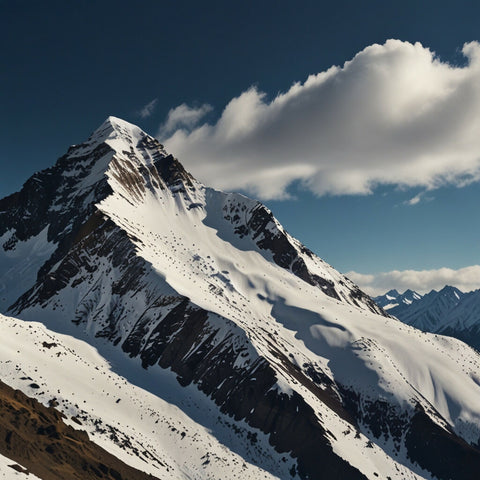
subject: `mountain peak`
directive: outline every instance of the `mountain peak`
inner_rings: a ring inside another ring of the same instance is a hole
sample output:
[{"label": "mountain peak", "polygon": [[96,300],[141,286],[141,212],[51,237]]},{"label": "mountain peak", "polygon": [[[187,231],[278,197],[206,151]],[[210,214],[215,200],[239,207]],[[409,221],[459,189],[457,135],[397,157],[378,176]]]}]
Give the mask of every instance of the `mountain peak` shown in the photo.
[{"label": "mountain peak", "polygon": [[399,292],[395,289],[391,289],[384,295],[395,298],[399,296],[400,295]]},{"label": "mountain peak", "polygon": [[120,139],[124,139],[131,142],[141,140],[139,139],[149,136],[137,126],[117,117],[109,116],[90,136],[88,140],[89,142],[100,143],[109,140]]},{"label": "mountain peak", "polygon": [[459,300],[463,295],[464,297],[464,292],[463,292],[456,287],[447,285],[446,286],[442,288],[439,292],[439,294],[447,295],[452,296]]},{"label": "mountain peak", "polygon": [[138,130],[142,131],[137,125],[133,124],[122,119],[118,117],[112,116],[108,116],[101,126],[98,128],[106,127],[110,127],[116,131],[127,130],[131,131]]},{"label": "mountain peak", "polygon": [[118,117],[116,117],[111,115],[109,116],[108,116],[104,122],[104,124],[109,124],[113,126],[117,125],[122,126],[124,126],[137,127],[137,126]]},{"label": "mountain peak", "polygon": [[415,291],[410,289],[407,289],[401,296],[402,298],[412,300],[418,300],[423,297],[422,296],[422,295]]},{"label": "mountain peak", "polygon": [[456,287],[448,285],[446,285],[439,291],[442,292],[446,292],[451,291],[464,293],[462,291]]}]

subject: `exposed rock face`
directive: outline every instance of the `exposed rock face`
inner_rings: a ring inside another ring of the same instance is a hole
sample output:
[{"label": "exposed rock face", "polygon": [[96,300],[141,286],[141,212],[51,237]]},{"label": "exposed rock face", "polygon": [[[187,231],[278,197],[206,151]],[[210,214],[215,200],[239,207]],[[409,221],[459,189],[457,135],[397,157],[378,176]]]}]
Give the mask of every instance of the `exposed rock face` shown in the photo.
[{"label": "exposed rock face", "polygon": [[420,406],[413,418],[406,435],[406,443],[409,457],[415,462],[422,465],[437,478],[453,478],[461,480],[475,480],[478,476],[478,449],[473,447],[451,432],[447,431],[431,421]]},{"label": "exposed rock face", "polygon": [[[17,264],[31,275],[30,279],[0,266],[0,281],[13,281],[17,293],[8,304],[10,313],[26,319],[54,318],[73,323],[92,336],[105,338],[142,362],[143,367],[171,369],[182,386],[193,384],[234,419],[269,435],[270,445],[296,459],[297,465],[290,475],[308,479],[349,479],[374,478],[380,474],[351,460],[341,444],[348,441],[353,449],[371,442],[365,455],[374,455],[380,466],[390,454],[386,445],[394,444],[398,451],[408,451],[408,458],[399,466],[390,458],[393,471],[408,471],[413,463],[430,470],[430,463],[414,453],[419,433],[416,403],[428,413],[420,429],[428,436],[438,429],[431,416],[446,424],[440,412],[405,377],[408,368],[395,366],[385,377],[385,384],[402,384],[400,393],[385,391],[385,400],[377,398],[384,368],[371,367],[370,356],[383,354],[382,348],[363,340],[363,334],[341,324],[351,314],[360,328],[366,321],[374,335],[377,321],[382,329],[391,326],[385,338],[402,334],[396,322],[350,281],[289,235],[265,206],[242,196],[215,191],[200,184],[154,139],[128,123],[110,118],[83,144],[71,148],[52,168],[33,176],[19,193],[0,201],[0,236],[6,258],[31,242],[45,242],[34,262]],[[480,452],[451,431],[446,436],[458,446],[450,457],[452,462],[464,454],[480,466]],[[368,375],[369,386],[352,386],[360,375]],[[410,431],[411,441],[405,444],[405,432]],[[393,362],[389,356],[383,366]]]},{"label": "exposed rock face", "polygon": [[127,465],[91,441],[86,432],[72,428],[64,423],[64,416],[53,407],[47,408],[34,399],[28,397],[18,390],[14,390],[0,381],[0,453],[23,465],[27,471],[17,465],[15,469],[23,473],[32,473],[44,480],[56,480],[73,479],[90,480],[102,478],[108,480],[144,480],[156,478]]}]

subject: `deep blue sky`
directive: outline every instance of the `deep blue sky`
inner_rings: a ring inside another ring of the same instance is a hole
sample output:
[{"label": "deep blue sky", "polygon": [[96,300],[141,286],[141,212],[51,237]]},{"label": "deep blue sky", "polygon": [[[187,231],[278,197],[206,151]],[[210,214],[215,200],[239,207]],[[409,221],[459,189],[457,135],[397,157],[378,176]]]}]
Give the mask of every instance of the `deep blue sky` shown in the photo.
[{"label": "deep blue sky", "polygon": [[[110,114],[137,124],[154,135],[170,109],[182,103],[194,106],[208,103],[215,107],[209,118],[213,122],[230,99],[254,85],[271,96],[288,89],[294,81],[303,81],[309,75],[343,63],[367,46],[391,38],[421,43],[452,64],[465,62],[459,51],[465,42],[479,39],[480,2],[472,1],[448,2],[437,1],[369,2],[349,1],[324,2],[310,1],[147,1],[0,1],[0,146],[0,197],[13,192],[35,171],[49,166],[72,144],[81,142]],[[298,200],[266,202],[291,233],[340,270],[367,273],[403,269],[459,268],[479,263],[480,231],[478,216],[480,188],[476,183],[467,188],[444,188],[434,191],[431,201],[408,207],[402,203],[419,192],[383,188],[368,196],[317,197],[291,187]],[[142,120],[137,112],[156,97],[158,101],[153,116]]]}]

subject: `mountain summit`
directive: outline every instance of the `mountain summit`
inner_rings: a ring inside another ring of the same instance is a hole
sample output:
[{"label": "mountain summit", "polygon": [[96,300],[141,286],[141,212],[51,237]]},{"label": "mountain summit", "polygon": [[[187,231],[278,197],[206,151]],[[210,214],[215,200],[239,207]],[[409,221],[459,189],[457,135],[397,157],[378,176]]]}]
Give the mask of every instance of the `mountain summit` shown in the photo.
[{"label": "mountain summit", "polygon": [[[83,143],[72,147],[53,167],[33,175],[20,191],[0,201],[0,294],[2,311],[23,320],[40,321],[50,329],[86,339],[115,364],[128,364],[127,371],[144,378],[151,391],[165,398],[182,388],[192,396],[180,408],[201,410],[198,420],[206,429],[224,428],[217,440],[225,446],[225,457],[202,459],[194,478],[225,478],[225,463],[234,468],[233,452],[240,452],[245,462],[244,478],[258,478],[258,468],[266,478],[296,478],[309,479],[440,478],[473,479],[480,465],[480,407],[475,400],[480,393],[480,383],[471,380],[480,367],[479,355],[459,342],[421,333],[390,317],[350,281],[291,236],[264,205],[243,195],[218,191],[198,183],[158,141],[135,126],[111,116]],[[162,463],[160,478],[192,478],[186,455]],[[166,441],[152,428],[144,433],[158,446]],[[165,380],[165,371],[176,374],[175,386]],[[191,440],[185,430],[185,446]]]}]

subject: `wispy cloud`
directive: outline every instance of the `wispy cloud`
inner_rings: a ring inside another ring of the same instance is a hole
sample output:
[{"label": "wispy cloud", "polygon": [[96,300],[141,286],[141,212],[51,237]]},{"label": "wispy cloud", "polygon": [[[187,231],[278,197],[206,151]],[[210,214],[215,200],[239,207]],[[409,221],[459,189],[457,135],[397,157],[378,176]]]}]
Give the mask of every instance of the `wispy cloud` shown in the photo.
[{"label": "wispy cloud", "polygon": [[419,194],[406,201],[405,204],[412,206],[417,204],[420,203],[421,199],[421,194]]},{"label": "wispy cloud", "polygon": [[448,184],[461,186],[480,179],[480,46],[477,41],[465,44],[462,51],[467,63],[460,68],[443,62],[431,51],[419,44],[390,40],[382,45],[371,45],[360,52],[350,61],[309,77],[304,83],[296,83],[286,92],[271,100],[257,88],[251,88],[229,102],[215,125],[204,123],[193,128],[204,114],[204,107],[194,110],[183,104],[171,111],[161,129],[162,140],[170,151],[180,158],[198,178],[223,189],[245,189],[265,199],[285,196],[286,190],[293,181],[298,181],[317,195],[332,194],[368,194],[379,184],[422,188],[429,190]]},{"label": "wispy cloud", "polygon": [[184,134],[189,134],[184,129],[191,129],[196,126],[201,119],[214,108],[208,104],[204,104],[197,108],[189,106],[185,104],[182,104],[170,110],[165,121],[161,126],[158,133],[158,137],[162,140],[167,136],[172,134],[177,129],[181,129],[180,131]]},{"label": "wispy cloud", "polygon": [[404,204],[409,206],[413,206],[418,204],[421,202],[428,202],[433,200],[433,196],[427,196],[426,197],[425,192],[421,192],[410,199],[405,201]]},{"label": "wispy cloud", "polygon": [[443,268],[432,270],[421,270],[423,271],[410,270],[385,272],[376,274],[363,274],[352,271],[346,273],[346,276],[356,283],[370,295],[375,296],[383,294],[389,290],[394,288],[401,292],[411,289],[423,294],[428,292],[434,289],[438,290],[442,288],[446,285],[454,286],[465,292],[475,290],[480,288],[480,265],[473,265],[456,270],[448,268]]},{"label": "wispy cloud", "polygon": [[138,113],[141,118],[146,118],[150,117],[153,113],[155,109],[158,102],[158,98],[155,98],[140,109]]}]

